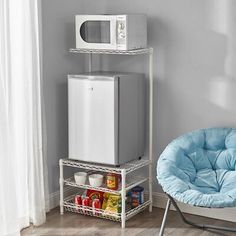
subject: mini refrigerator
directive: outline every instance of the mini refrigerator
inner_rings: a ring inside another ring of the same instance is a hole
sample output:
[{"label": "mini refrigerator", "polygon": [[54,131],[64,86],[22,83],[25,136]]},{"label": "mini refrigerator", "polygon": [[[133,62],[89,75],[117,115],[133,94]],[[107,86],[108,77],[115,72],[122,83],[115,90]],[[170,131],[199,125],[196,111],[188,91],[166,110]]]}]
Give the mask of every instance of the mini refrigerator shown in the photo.
[{"label": "mini refrigerator", "polygon": [[109,72],[94,72],[92,73],[73,75],[68,75],[68,86],[69,140],[69,158],[82,161],[114,165],[119,165],[133,160],[138,159],[144,155],[145,125],[145,109],[146,105],[145,98],[145,81],[144,74]]}]

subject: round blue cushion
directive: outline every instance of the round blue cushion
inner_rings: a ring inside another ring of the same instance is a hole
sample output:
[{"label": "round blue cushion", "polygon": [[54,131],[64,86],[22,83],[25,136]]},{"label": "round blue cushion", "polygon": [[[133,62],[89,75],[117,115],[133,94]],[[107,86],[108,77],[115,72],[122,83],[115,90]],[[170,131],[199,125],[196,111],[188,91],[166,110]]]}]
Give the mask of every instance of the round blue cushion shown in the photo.
[{"label": "round blue cushion", "polygon": [[179,201],[196,206],[217,208],[224,207],[236,207],[236,129],[226,128],[211,128],[209,129],[203,129],[192,132],[182,136],[174,140],[168,145],[159,158],[157,166],[157,178],[164,191],[171,196]]}]

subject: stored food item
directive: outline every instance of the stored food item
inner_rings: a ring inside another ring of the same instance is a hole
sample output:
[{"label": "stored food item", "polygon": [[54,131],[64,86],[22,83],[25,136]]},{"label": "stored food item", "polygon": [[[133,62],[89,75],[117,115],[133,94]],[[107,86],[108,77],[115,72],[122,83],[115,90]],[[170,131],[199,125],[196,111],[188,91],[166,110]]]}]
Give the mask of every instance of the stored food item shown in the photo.
[{"label": "stored food item", "polygon": [[99,199],[94,199],[92,203],[93,210],[93,214],[94,216],[98,216],[99,214],[99,212],[95,209],[101,209],[101,203]]},{"label": "stored food item", "polygon": [[93,175],[89,175],[89,184],[94,187],[100,187],[102,185],[103,181],[103,175],[99,174],[91,174]]},{"label": "stored food item", "polygon": [[110,193],[104,193],[103,197],[102,208],[104,211],[106,209],[108,200],[110,196]]},{"label": "stored food item", "polygon": [[[76,195],[74,199],[74,203],[77,205],[81,207],[82,203],[82,199],[81,195]],[[80,214],[82,210],[80,210],[82,209],[78,207],[78,211]]]},{"label": "stored food item", "polygon": [[119,174],[117,174],[118,182],[118,186],[121,182],[121,175]]},{"label": "stored food item", "polygon": [[85,214],[89,212],[86,208],[90,206],[90,201],[89,197],[85,197],[82,201],[83,209],[83,213],[85,213]]},{"label": "stored food item", "polygon": [[87,176],[87,173],[85,172],[78,172],[74,174],[74,177],[76,184],[82,184],[80,185],[85,184]]},{"label": "stored food item", "polygon": [[75,204],[78,205],[82,205],[82,199],[81,195],[76,195],[74,199]]},{"label": "stored food item", "polygon": [[94,199],[98,199],[102,202],[101,203],[103,202],[103,198],[104,192],[95,190],[88,189],[86,194],[87,198],[88,196],[90,200],[90,206],[92,206],[92,203]]},{"label": "stored food item", "polygon": [[119,179],[117,174],[113,173],[108,173],[107,176],[107,182],[106,180],[107,184],[107,188],[114,190],[117,190],[118,189]]},{"label": "stored food item", "polygon": [[126,204],[129,206],[131,206],[131,191],[129,191],[126,195]]},{"label": "stored food item", "polygon": [[115,195],[111,194],[109,197],[105,211],[105,212],[112,213],[120,213],[121,211],[121,199],[120,195]]},{"label": "stored food item", "polygon": [[144,188],[140,186],[137,186],[131,189],[131,207],[134,208],[144,203]]}]

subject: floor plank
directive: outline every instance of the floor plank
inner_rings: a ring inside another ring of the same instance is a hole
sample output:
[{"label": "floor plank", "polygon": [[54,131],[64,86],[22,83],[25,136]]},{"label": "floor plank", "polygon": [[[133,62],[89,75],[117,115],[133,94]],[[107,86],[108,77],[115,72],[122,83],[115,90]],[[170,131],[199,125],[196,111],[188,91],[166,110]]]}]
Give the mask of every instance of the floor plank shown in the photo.
[{"label": "floor plank", "polygon": [[[47,219],[46,223],[39,227],[34,227],[32,226],[22,231],[20,236],[93,236],[158,236],[159,229],[164,211],[158,208],[153,208],[153,212],[150,213],[146,210],[135,216],[128,221],[126,229],[122,230],[119,223],[88,216],[79,215],[66,212],[62,217],[59,213],[59,207],[47,214]],[[165,232],[165,235],[178,236],[205,236],[222,235],[220,236],[236,235],[236,233],[213,232],[196,229],[184,224],[176,212],[170,210]],[[186,214],[187,218],[193,221],[201,223],[225,226],[230,227],[236,227],[236,223],[227,222]]]}]

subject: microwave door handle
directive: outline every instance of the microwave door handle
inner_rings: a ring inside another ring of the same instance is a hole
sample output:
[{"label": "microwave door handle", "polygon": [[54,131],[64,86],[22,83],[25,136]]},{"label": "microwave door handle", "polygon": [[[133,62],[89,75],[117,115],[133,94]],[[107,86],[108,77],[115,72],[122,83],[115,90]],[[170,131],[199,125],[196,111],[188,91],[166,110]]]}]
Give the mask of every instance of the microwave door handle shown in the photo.
[{"label": "microwave door handle", "polygon": [[110,41],[112,48],[115,48],[116,50],[116,43],[117,33],[116,18],[112,19],[110,21],[110,27],[111,25],[110,30]]}]

